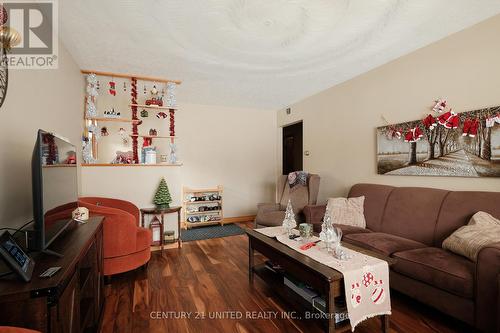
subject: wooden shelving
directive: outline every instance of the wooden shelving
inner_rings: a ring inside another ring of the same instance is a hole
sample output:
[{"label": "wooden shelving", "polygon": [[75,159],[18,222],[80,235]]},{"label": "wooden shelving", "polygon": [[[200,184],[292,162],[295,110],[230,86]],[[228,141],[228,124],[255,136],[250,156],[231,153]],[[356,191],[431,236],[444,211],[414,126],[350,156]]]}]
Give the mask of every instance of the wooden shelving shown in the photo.
[{"label": "wooden shelving", "polygon": [[[212,188],[196,189],[193,188],[183,187],[183,198],[182,196],[183,204],[183,225],[188,228],[219,224],[224,226],[223,211],[223,201],[222,197],[223,193],[223,185]],[[197,207],[203,206],[204,205],[212,207],[218,207],[217,210],[198,211]],[[189,200],[193,197],[203,197],[207,200],[193,201]],[[201,221],[193,222],[188,221],[188,218],[197,218]],[[221,199],[210,200],[210,197],[215,195]],[[202,219],[210,219],[207,221],[202,221]]]},{"label": "wooden shelving", "polygon": [[173,80],[155,77],[137,75],[111,72],[98,71],[90,70],[83,70],[82,68],[81,73],[84,74],[95,74],[97,75],[118,78],[125,78],[129,79],[134,78],[138,80],[157,82],[162,83],[166,83],[170,82],[175,83],[179,85],[183,82],[179,80]]},{"label": "wooden shelving", "polygon": [[207,201],[184,201],[184,204],[188,205],[195,204],[200,204],[217,203],[222,203],[222,200],[209,200]]},{"label": "wooden shelving", "polygon": [[210,211],[206,211],[192,212],[188,212],[185,214],[193,216],[199,215],[214,214],[218,214],[222,211],[220,210],[214,210]]},{"label": "wooden shelving", "polygon": [[134,135],[132,134],[129,136],[134,137],[138,137],[154,139],[176,139],[179,137],[175,136],[160,136],[142,135]]},{"label": "wooden shelving", "polygon": [[129,104],[130,107],[145,108],[151,109],[166,110],[176,110],[177,112],[178,108],[177,107],[173,107],[159,106],[154,105],[136,104]]},{"label": "wooden shelving", "polygon": [[103,164],[105,163],[88,164],[82,163],[81,166],[86,167],[176,167],[181,166],[183,165],[182,161],[174,164],[167,163],[153,164]]},{"label": "wooden shelving", "polygon": [[111,118],[101,117],[98,117],[94,118],[85,118],[85,120],[88,120],[102,122],[118,122],[133,123],[137,123],[140,121],[138,120],[129,119],[123,118]]},{"label": "wooden shelving", "polygon": [[[118,117],[102,117],[102,112],[92,113],[100,115],[95,117],[86,117],[87,113],[87,99],[89,98],[98,110],[100,106],[98,104],[95,96],[86,95],[84,102],[84,136],[91,140],[92,150],[92,157],[102,163],[103,157],[99,161],[98,135],[90,135],[88,129],[91,121],[95,126],[99,122],[112,122],[130,124],[131,132],[126,133],[131,137],[132,147],[132,158],[135,163],[141,162],[141,156],[143,145],[152,143],[152,139],[164,139],[171,140],[172,145],[177,138],[175,135],[175,113],[179,110],[179,106],[168,106],[146,105],[147,99],[160,98],[157,92],[151,92],[151,97],[144,96],[137,94],[138,88],[138,81],[145,81],[152,82],[153,87],[159,84],[164,86],[161,90],[163,99],[165,89],[169,95],[169,84],[181,85],[181,81],[161,78],[129,74],[88,70],[81,70],[81,74],[94,74],[101,77],[116,78],[122,78],[130,80],[130,101],[123,103],[119,100],[120,105],[112,105],[118,110],[122,110],[121,114],[124,118]],[[147,135],[139,135],[139,131],[138,127],[143,123],[143,119],[138,119],[140,109],[148,109],[160,111],[164,111],[161,115],[169,114],[166,120],[160,119],[161,125],[156,126],[166,127],[163,131],[160,127],[160,133],[169,135],[159,135],[155,136]],[[151,164],[118,165],[98,163],[96,164],[81,164],[84,166],[181,166],[182,163],[169,164],[165,163]],[[148,139],[141,145],[138,138]],[[103,141],[103,144],[109,144],[110,141]],[[126,82],[124,82],[125,91],[127,89]],[[115,132],[109,134],[117,135]],[[115,157],[111,155],[110,160]],[[146,91],[146,84],[143,89]],[[126,125],[121,128],[126,129]],[[104,151],[109,155],[108,151]]]}]

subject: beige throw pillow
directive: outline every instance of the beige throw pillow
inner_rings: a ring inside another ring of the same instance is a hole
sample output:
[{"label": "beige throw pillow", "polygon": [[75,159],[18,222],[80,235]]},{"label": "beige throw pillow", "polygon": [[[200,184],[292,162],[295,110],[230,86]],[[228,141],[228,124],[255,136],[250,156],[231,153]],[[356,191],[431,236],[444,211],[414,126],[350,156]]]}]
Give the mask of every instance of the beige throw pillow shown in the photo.
[{"label": "beige throw pillow", "polygon": [[482,248],[496,242],[500,242],[500,220],[485,212],[480,211],[473,215],[468,224],[458,229],[443,241],[442,247],[455,253],[466,257],[476,262],[479,253]]},{"label": "beige throw pillow", "polygon": [[327,209],[330,212],[333,223],[346,225],[358,227],[362,228],[366,228],[366,223],[364,215],[364,196],[359,197],[349,198],[331,198],[328,200]]}]

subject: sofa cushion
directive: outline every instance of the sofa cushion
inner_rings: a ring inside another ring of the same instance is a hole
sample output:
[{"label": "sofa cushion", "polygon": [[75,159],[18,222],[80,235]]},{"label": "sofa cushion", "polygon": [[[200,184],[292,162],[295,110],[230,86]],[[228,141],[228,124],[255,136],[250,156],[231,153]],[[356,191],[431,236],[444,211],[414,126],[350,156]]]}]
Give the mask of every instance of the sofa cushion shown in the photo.
[{"label": "sofa cushion", "polygon": [[336,221],[338,224],[354,226],[355,227],[366,228],[366,222],[364,216],[364,209],[363,207],[365,198],[362,195],[361,197],[341,198],[330,198],[328,201],[326,210],[330,215],[332,221]]},{"label": "sofa cushion", "polygon": [[472,298],[474,294],[474,263],[466,258],[442,249],[433,247],[422,248],[394,253],[392,256],[398,260],[393,266],[394,271],[420,281],[462,297]]},{"label": "sofa cushion", "polygon": [[386,205],[380,231],[409,239],[432,246],[434,245],[434,233],[440,209],[444,198],[450,192],[443,190],[428,188],[406,187],[393,189],[389,196]]},{"label": "sofa cushion", "polygon": [[443,241],[457,229],[467,224],[472,216],[478,211],[482,211],[490,214],[495,218],[500,219],[500,192],[483,192],[461,191],[455,191],[449,193],[445,199],[441,208],[438,221],[435,232],[434,246],[441,247]]},{"label": "sofa cushion", "polygon": [[442,246],[443,248],[455,253],[466,257],[475,262],[481,249],[500,240],[500,220],[495,218],[488,213],[480,211],[473,215],[468,225],[462,227],[457,230],[451,235],[443,241]]},{"label": "sofa cushion", "polygon": [[[258,214],[256,221],[257,224],[263,226],[277,226],[282,225],[285,215],[285,211],[275,210],[277,211],[271,211]],[[297,217],[296,215],[296,220],[298,220]]]},{"label": "sofa cushion", "polygon": [[372,250],[387,255],[397,252],[426,247],[426,245],[415,241],[392,235],[378,232],[365,233],[349,234],[344,236],[343,240],[358,246]]},{"label": "sofa cushion", "polygon": [[380,232],[381,228],[382,220],[388,197],[395,187],[391,186],[375,184],[357,184],[352,186],[347,197],[356,197],[363,196],[365,197],[364,204],[364,215],[366,222],[366,226],[373,231]]},{"label": "sofa cushion", "polygon": [[371,232],[369,229],[352,226],[339,224],[334,224],[334,226],[339,228],[342,230],[342,234],[345,235],[360,233],[369,233]]}]

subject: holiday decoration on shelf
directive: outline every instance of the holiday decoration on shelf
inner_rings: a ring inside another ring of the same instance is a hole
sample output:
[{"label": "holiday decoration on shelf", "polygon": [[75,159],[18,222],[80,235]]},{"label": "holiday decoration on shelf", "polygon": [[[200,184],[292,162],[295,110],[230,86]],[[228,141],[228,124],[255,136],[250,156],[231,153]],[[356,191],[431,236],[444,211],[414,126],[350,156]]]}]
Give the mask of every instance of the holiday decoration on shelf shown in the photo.
[{"label": "holiday decoration on shelf", "polygon": [[425,127],[426,128],[432,131],[437,125],[437,120],[430,114],[425,118],[423,119],[423,123]]},{"label": "holiday decoration on shelf", "polygon": [[129,137],[126,132],[124,128],[120,128],[118,132],[122,140],[123,145],[128,145],[129,141]]},{"label": "holiday decoration on shelf", "polygon": [[143,118],[145,118],[149,116],[148,111],[144,109],[140,112],[140,116]]},{"label": "holiday decoration on shelf", "polygon": [[154,86],[153,84],[153,87],[150,92],[152,96],[158,95],[158,91],[155,84]]},{"label": "holiday decoration on shelf", "polygon": [[101,131],[98,127],[98,126],[92,123],[87,126],[87,131],[90,133],[92,133],[93,137],[95,140],[99,140],[101,135]]},{"label": "holiday decoration on shelf", "polygon": [[435,99],[435,104],[432,108],[433,111],[439,113],[443,112],[445,109],[447,105],[447,100],[445,99],[437,99],[436,101]]},{"label": "holiday decoration on shelf", "polygon": [[176,84],[172,82],[168,82],[167,85],[167,93],[166,106],[171,107],[175,107],[176,105],[176,99],[175,95],[176,91]]},{"label": "holiday decoration on shelf", "polygon": [[463,124],[463,131],[462,136],[468,136],[472,138],[473,138],[477,135],[479,124],[479,120],[477,119],[472,119],[466,118]]},{"label": "holiday decoration on shelf", "polygon": [[116,96],[116,83],[112,80],[110,81],[109,82],[109,94],[113,96]]},{"label": "holiday decoration on shelf", "polygon": [[97,75],[92,73],[87,75],[87,90],[86,88],[87,95],[94,97],[98,95],[97,88]]},{"label": "holiday decoration on shelf", "polygon": [[168,186],[165,180],[165,178],[162,178],[159,185],[154,197],[153,203],[157,206],[156,207],[160,209],[169,208],[169,206],[172,201],[172,199],[169,192]]},{"label": "holiday decoration on shelf", "polygon": [[103,112],[105,118],[120,118],[121,116],[121,112],[117,112],[113,106],[111,110],[105,110],[104,113]]},{"label": "holiday decoration on shelf", "polygon": [[158,112],[156,116],[157,118],[161,119],[165,119],[167,118],[167,114],[164,112]]},{"label": "holiday decoration on shelf", "polygon": [[143,140],[143,145],[141,146],[146,147],[153,145],[152,144],[152,138],[148,137],[144,137]]},{"label": "holiday decoration on shelf", "polygon": [[92,118],[97,117],[97,112],[96,107],[90,96],[87,97],[86,112],[86,117],[88,118]]},{"label": "holiday decoration on shelf", "polygon": [[292,231],[297,225],[295,218],[295,216],[291,202],[291,200],[288,200],[288,201],[285,213],[285,217],[282,224],[283,229],[284,233],[285,231],[289,236],[292,235]]},{"label": "holiday decoration on shelf", "polygon": [[96,159],[93,157],[92,152],[92,146],[90,141],[89,138],[85,137],[83,137],[82,140],[82,154],[84,162],[84,163],[89,164],[91,164],[96,163]]},{"label": "holiday decoration on shelf", "polygon": [[169,125],[170,136],[174,137],[175,135],[175,110],[170,108],[169,113],[170,127]]},{"label": "holiday decoration on shelf", "polygon": [[[131,80],[131,99],[132,107],[131,105],[132,117],[133,120],[138,120],[137,111],[137,98],[138,94],[137,87],[137,78],[133,77]],[[132,122],[132,145],[133,159],[134,163],[139,163],[138,146],[138,122]]]},{"label": "holiday decoration on shelf", "polygon": [[405,135],[405,142],[409,142],[410,143],[419,141],[423,136],[423,133],[421,129],[417,126],[409,130]]},{"label": "holiday decoration on shelf", "polygon": [[105,126],[101,128],[101,136],[109,136],[109,134],[108,130],[106,126]]},{"label": "holiday decoration on shelf", "polygon": [[439,124],[443,126],[448,129],[457,129],[460,123],[460,120],[457,114],[450,108],[451,109],[447,112],[439,116],[438,119]]},{"label": "holiday decoration on shelf", "polygon": [[176,164],[177,162],[177,145],[173,142],[172,142],[168,145],[170,145],[170,149],[169,162],[171,164]]},{"label": "holiday decoration on shelf", "polygon": [[54,136],[49,133],[45,133],[42,138],[43,144],[47,146],[48,153],[45,157],[45,162],[44,164],[48,165],[52,165],[56,163],[58,159],[58,154],[57,147],[55,143]]}]

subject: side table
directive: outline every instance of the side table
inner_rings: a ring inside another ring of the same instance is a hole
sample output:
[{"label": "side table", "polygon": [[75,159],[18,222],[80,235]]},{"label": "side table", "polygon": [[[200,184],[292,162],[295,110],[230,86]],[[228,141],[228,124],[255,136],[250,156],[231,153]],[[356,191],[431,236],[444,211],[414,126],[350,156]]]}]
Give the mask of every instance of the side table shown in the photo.
[{"label": "side table", "polygon": [[141,218],[141,226],[145,226],[145,222],[144,219],[145,215],[161,215],[160,222],[161,223],[160,232],[161,233],[160,242],[161,250],[163,250],[164,244],[164,215],[173,213],[177,213],[178,221],[178,248],[181,248],[181,210],[182,206],[175,206],[167,208],[155,208],[157,207],[149,208],[140,208]]}]

